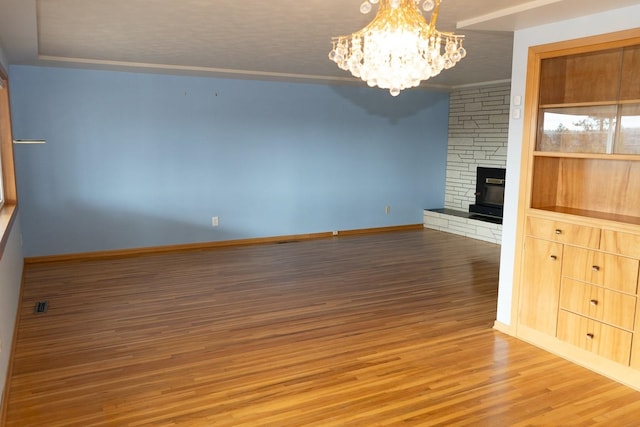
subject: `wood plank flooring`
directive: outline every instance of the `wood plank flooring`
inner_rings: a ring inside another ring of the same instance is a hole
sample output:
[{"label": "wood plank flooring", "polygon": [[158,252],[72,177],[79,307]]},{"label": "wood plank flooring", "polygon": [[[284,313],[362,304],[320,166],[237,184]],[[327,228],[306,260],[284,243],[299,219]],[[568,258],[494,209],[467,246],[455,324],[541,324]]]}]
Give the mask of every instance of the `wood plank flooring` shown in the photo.
[{"label": "wood plank flooring", "polygon": [[[464,425],[481,426],[573,425],[640,426],[640,393],[491,329],[495,318],[499,246],[431,230],[422,230],[117,259],[30,265],[26,267],[20,322],[8,397],[6,426],[330,426]],[[34,304],[41,300],[49,300],[48,313],[33,314]]]}]

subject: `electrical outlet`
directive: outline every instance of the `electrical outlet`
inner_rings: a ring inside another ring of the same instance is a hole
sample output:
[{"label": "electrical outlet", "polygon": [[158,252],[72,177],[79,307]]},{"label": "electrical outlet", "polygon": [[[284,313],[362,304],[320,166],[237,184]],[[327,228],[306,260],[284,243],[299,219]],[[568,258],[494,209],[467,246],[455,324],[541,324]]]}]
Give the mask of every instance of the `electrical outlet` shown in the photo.
[{"label": "electrical outlet", "polygon": [[389,215],[391,211],[391,208],[388,204],[385,208],[385,212],[388,216]]},{"label": "electrical outlet", "polygon": [[212,227],[218,227],[219,225],[219,218],[218,216],[214,216],[213,218],[212,216]]}]

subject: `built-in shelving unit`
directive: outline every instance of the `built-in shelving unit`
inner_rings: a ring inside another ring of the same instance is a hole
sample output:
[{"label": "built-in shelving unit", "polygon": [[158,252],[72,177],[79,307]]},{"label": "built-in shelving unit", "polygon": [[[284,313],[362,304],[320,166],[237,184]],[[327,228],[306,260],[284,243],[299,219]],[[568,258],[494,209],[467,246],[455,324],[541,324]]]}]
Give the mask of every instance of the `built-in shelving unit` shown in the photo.
[{"label": "built-in shelving unit", "polygon": [[533,160],[531,195],[531,208],[602,219],[640,224],[640,46],[620,46],[600,50],[540,58],[537,133]]},{"label": "built-in shelving unit", "polygon": [[532,48],[529,58],[527,104],[521,190],[524,194],[519,206],[519,257],[516,268],[515,314],[516,335],[533,343],[640,389],[640,314],[638,284],[640,265],[640,29],[620,33]]}]

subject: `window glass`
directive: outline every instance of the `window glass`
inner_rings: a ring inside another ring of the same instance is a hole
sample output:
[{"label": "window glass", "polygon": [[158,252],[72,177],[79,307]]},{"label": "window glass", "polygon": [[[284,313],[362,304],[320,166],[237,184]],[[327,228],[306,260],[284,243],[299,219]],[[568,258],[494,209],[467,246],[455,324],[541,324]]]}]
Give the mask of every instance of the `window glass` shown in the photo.
[{"label": "window glass", "polygon": [[615,153],[622,154],[640,154],[640,104],[626,104],[621,106],[619,138],[615,146]]},{"label": "window glass", "polygon": [[537,147],[538,151],[593,153],[611,153],[615,134],[617,110],[617,105],[584,107],[550,108],[541,110],[539,135]]}]

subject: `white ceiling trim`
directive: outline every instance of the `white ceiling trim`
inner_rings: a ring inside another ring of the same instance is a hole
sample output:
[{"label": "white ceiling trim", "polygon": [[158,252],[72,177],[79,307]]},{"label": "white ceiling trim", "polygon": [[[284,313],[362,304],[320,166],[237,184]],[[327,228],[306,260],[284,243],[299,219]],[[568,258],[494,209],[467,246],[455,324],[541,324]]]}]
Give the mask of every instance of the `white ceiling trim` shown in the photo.
[{"label": "white ceiling trim", "polygon": [[510,32],[547,24],[553,22],[577,18],[583,16],[605,12],[609,10],[616,9],[638,4],[638,0],[609,0],[605,1],[599,0],[534,0],[515,6],[506,8],[473,18],[458,20],[457,28],[471,30],[484,30]]},{"label": "white ceiling trim", "polygon": [[[341,77],[320,75],[267,72],[252,70],[241,70],[222,68],[163,64],[106,60],[38,55],[39,60],[58,65],[66,64],[73,67],[84,66],[88,68],[121,71],[136,71],[153,72],[183,74],[187,73],[202,76],[227,77],[232,76],[243,79],[252,79],[279,81],[293,81],[313,83],[328,83],[326,82],[360,85],[366,84],[361,80],[351,77]],[[438,90],[451,91],[455,87],[448,85],[441,85],[424,82],[419,87]],[[480,83],[477,85],[485,85],[488,83]]]},{"label": "white ceiling trim", "polygon": [[534,0],[530,2],[499,10],[483,15],[459,21],[457,24],[457,29],[462,29],[471,27],[475,25],[485,23],[512,16],[545,6],[563,1],[564,0]]},{"label": "white ceiling trim", "polygon": [[451,86],[451,90],[456,90],[469,88],[485,86],[489,86],[501,84],[510,83],[512,79],[500,79],[502,80],[498,80],[482,82],[473,83],[458,85]]},{"label": "white ceiling trim", "polygon": [[336,77],[321,75],[298,74],[271,72],[267,72],[252,70],[244,70],[196,66],[181,65],[161,64],[138,62],[134,62],[80,58],[74,58],[42,55],[37,58],[43,61],[48,61],[62,63],[92,65],[101,66],[107,68],[114,68],[151,69],[180,72],[188,72],[223,75],[237,75],[252,76],[258,78],[271,78],[287,80],[293,79],[300,80],[335,81],[355,82],[360,80],[347,77]]}]

